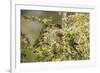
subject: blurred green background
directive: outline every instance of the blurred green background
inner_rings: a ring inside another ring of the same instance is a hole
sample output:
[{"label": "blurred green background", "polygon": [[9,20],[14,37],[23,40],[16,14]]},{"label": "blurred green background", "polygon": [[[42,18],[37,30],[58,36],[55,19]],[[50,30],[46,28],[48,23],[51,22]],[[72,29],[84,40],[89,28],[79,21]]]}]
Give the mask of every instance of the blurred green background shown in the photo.
[{"label": "blurred green background", "polygon": [[89,47],[90,43],[90,34],[89,36],[90,30],[89,31],[90,27],[89,25],[90,19],[89,20],[90,16],[89,13],[83,12],[72,12],[54,11],[45,11],[27,10],[21,10],[21,25],[20,23],[21,29],[21,39],[20,37],[21,46],[20,51],[21,49],[21,62],[23,63],[36,62],[40,62],[57,61],[62,61],[85,60],[89,60],[90,58],[90,51]]}]

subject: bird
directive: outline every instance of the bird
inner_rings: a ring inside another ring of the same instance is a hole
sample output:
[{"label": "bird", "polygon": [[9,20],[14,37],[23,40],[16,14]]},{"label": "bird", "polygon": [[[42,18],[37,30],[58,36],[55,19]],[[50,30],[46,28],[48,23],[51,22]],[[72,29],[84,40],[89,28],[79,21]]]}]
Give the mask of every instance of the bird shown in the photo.
[{"label": "bird", "polygon": [[62,28],[61,24],[55,24],[52,30],[52,34],[55,41],[57,42],[61,42],[62,40],[63,35]]},{"label": "bird", "polygon": [[70,38],[69,43],[70,46],[76,50],[77,49],[75,49],[78,44],[75,40],[74,38]]},{"label": "bird", "polygon": [[69,41],[69,46],[72,48],[70,48],[73,54],[73,50],[74,51],[78,54],[80,59],[82,59],[82,56],[80,51],[76,49],[79,44],[79,43],[76,42],[74,37],[71,37]]}]

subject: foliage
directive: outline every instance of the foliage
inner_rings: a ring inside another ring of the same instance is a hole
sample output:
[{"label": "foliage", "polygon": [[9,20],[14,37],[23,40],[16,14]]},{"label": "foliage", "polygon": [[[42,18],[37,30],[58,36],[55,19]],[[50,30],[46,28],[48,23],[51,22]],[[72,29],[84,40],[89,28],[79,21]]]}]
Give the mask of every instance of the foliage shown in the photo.
[{"label": "foliage", "polygon": [[[37,30],[41,30],[38,33],[37,38],[31,38],[31,40],[34,40],[34,42],[31,42],[30,39],[26,36],[27,34],[22,31],[21,32],[21,62],[39,62],[56,61],[60,61],[77,60],[88,60],[90,58],[89,41],[90,43],[89,31],[89,13],[81,12],[56,12],[58,15],[58,17],[57,16],[55,17],[53,15],[43,16],[31,16],[25,15],[27,16],[22,15],[22,17],[21,22],[23,19],[23,23],[22,21],[21,25],[26,22],[36,22],[40,23],[42,27],[39,29]],[[35,32],[33,31],[31,36],[34,36],[35,34]],[[55,20],[56,17],[59,20]],[[30,32],[31,31],[27,32],[30,33]],[[25,26],[20,26],[23,27]],[[22,27],[21,30],[23,29]],[[50,13],[49,11],[48,13]]]}]

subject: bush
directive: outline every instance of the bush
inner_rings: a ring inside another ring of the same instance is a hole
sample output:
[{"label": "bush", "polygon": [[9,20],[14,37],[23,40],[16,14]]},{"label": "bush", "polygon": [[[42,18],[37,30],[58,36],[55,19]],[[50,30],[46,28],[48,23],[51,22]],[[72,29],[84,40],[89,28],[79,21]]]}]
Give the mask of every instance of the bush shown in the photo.
[{"label": "bush", "polygon": [[[56,12],[56,17],[54,17],[54,12],[46,12],[48,13],[52,13],[50,14],[52,15],[34,16],[22,15],[21,24],[21,30],[23,30],[27,31],[27,33],[23,33],[25,32],[21,31],[21,62],[39,62],[56,61],[60,61],[77,60],[88,60],[90,58],[89,39],[90,41],[89,32],[89,13],[81,12]],[[30,22],[36,22],[40,24],[41,28],[34,30],[30,31],[26,30],[31,28],[30,27],[24,28],[25,25],[27,23],[28,26]],[[27,37],[28,34],[31,34],[31,38]],[[58,20],[56,19],[54,18],[58,18]],[[24,26],[22,26],[23,24]],[[53,16],[52,14],[53,13]]]}]

